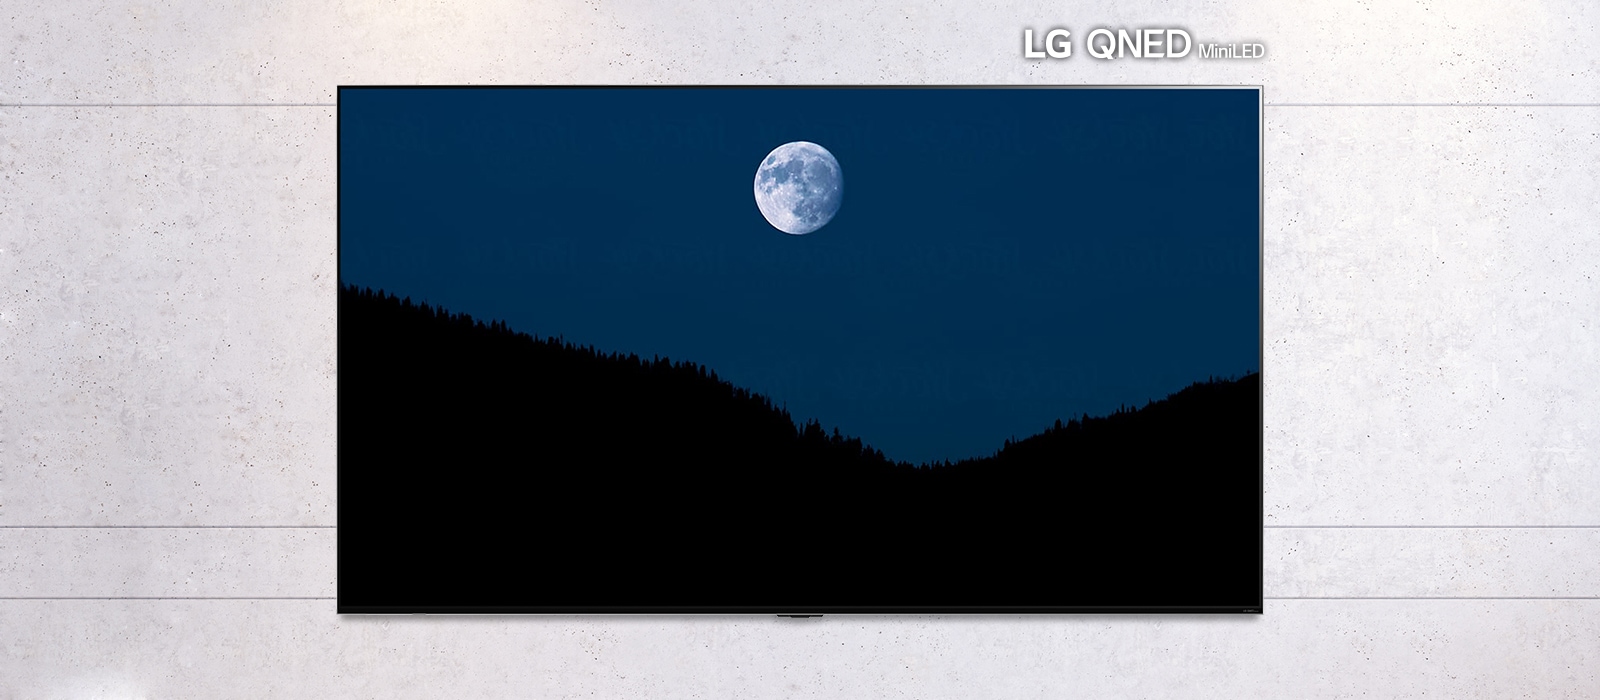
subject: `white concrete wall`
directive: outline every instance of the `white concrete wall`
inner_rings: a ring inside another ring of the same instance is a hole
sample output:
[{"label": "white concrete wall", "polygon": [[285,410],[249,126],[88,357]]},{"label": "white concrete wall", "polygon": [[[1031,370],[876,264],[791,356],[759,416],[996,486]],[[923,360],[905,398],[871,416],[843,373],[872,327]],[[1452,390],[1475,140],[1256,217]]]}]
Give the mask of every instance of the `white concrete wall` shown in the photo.
[{"label": "white concrete wall", "polygon": [[[0,698],[515,697],[906,698],[1243,697],[1600,698],[1600,60],[1600,6],[1588,0],[1430,1],[920,2],[477,0],[471,2],[162,0],[124,3],[2,1],[0,29]],[[1266,610],[1259,616],[836,616],[800,621],[761,617],[341,617],[335,615],[334,94],[337,84],[736,83],[1126,83],[1264,84],[1265,88]],[[1031,62],[1021,58],[1021,30],[1178,25],[1201,39],[1262,41],[1265,61]]]}]

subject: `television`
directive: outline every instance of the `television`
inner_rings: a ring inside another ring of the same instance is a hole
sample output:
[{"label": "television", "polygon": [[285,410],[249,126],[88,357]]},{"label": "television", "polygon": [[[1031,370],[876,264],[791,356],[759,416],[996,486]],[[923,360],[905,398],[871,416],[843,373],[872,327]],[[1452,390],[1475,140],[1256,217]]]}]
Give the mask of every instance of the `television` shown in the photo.
[{"label": "television", "polygon": [[348,86],[338,89],[338,610],[342,613],[1261,613],[1262,599],[1262,101],[1259,87],[597,86],[455,87]]}]

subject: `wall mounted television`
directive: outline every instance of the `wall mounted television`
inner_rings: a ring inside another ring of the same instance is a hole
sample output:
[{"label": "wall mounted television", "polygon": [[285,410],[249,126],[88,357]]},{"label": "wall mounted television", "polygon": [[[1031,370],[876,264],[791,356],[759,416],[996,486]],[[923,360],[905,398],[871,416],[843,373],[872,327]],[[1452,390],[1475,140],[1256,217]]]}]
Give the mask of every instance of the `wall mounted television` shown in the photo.
[{"label": "wall mounted television", "polygon": [[338,89],[338,610],[342,613],[868,613],[1261,612],[1262,601],[1261,91],[1255,87],[355,87]]}]

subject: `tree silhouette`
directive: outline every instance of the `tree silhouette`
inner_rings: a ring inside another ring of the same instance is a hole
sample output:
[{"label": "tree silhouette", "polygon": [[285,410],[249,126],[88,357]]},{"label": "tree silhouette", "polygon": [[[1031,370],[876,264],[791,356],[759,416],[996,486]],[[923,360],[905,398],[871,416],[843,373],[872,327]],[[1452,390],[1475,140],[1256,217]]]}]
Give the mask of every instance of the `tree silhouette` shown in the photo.
[{"label": "tree silhouette", "polygon": [[543,338],[371,289],[342,288],[339,297],[340,608],[602,606],[841,604],[866,605],[1208,605],[1256,603],[1260,584],[1260,376],[1207,380],[1140,408],[1121,406],[1111,415],[1060,420],[1036,436],[1009,439],[990,457],[914,465],[893,460],[863,441],[812,419],[798,424],[781,403],[723,380],[703,364],[577,346],[560,336]]}]

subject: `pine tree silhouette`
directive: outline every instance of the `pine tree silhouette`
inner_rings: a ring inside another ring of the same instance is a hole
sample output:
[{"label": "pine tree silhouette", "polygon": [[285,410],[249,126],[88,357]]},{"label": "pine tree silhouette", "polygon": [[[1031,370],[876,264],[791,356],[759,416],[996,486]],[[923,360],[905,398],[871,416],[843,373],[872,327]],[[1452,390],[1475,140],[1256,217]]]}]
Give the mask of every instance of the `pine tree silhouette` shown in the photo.
[{"label": "pine tree silhouette", "polygon": [[[987,605],[1061,600],[1140,601],[1179,593],[1175,605],[1259,596],[1260,490],[1259,375],[1208,380],[1137,408],[1123,404],[1109,416],[1057,420],[1039,435],[1007,438],[992,456],[910,465],[811,417],[798,423],[783,403],[725,381],[704,364],[581,347],[559,335],[544,338],[384,292],[346,287],[339,291],[338,435],[341,604],[518,605],[652,599],[679,605],[760,605],[803,600],[869,600],[908,605],[970,600]],[[794,567],[790,555],[817,557],[815,567]]]}]

